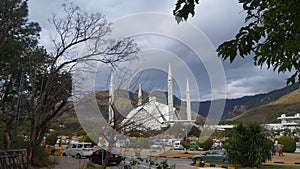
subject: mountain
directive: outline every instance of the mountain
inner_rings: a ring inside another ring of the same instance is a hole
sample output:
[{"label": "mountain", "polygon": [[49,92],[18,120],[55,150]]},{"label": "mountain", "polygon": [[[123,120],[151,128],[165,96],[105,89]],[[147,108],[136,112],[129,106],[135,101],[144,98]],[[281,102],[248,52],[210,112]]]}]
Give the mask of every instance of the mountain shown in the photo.
[{"label": "mountain", "polygon": [[300,89],[298,89],[280,98],[279,99],[267,104],[251,109],[245,112],[240,115],[233,118],[232,120],[247,122],[254,121],[262,123],[269,123],[280,122],[276,119],[282,114],[286,114],[287,116],[294,115],[297,113],[300,113]]},{"label": "mountain", "polygon": [[[296,84],[285,87],[281,89],[275,90],[268,93],[253,95],[255,96],[245,96],[240,98],[234,99],[226,99],[225,105],[222,118],[223,120],[232,118],[241,114],[246,111],[256,107],[258,107],[262,105],[267,104],[278,99],[283,96],[295,90],[299,89],[299,83],[294,83]],[[192,107],[193,111],[198,111],[199,114],[205,117],[207,116],[211,103],[211,101],[204,101],[200,102],[192,102]],[[199,109],[199,105],[200,103],[200,107]]]},{"label": "mountain", "polygon": [[[226,99],[225,105],[222,117],[222,120],[230,119],[239,115],[248,110],[267,104],[280,98],[288,93],[299,89],[299,83],[295,83],[294,85],[287,86],[283,88],[266,93],[249,96],[245,96],[240,98],[232,99]],[[211,105],[212,101],[192,101],[191,104],[192,112],[198,112],[202,119],[207,116]],[[116,95],[123,103],[124,101],[123,105],[129,104],[129,103],[135,107],[137,106],[137,91],[132,92],[125,90],[119,90]],[[180,113],[183,118],[186,113],[186,102],[175,96],[173,96],[173,103],[175,108],[180,109]],[[151,95],[156,97],[157,101],[162,103],[167,104],[167,96],[168,98],[167,92],[157,90],[151,92]],[[108,91],[102,91],[97,93],[98,99],[104,96],[108,98]],[[143,90],[143,103],[147,102],[150,94]],[[99,106],[101,108],[107,109],[107,102],[103,103],[103,105],[105,107]],[[127,108],[121,108],[127,112],[125,114],[131,110]],[[107,101],[108,99],[103,99]]]},{"label": "mountain", "polygon": [[[288,115],[293,115],[296,113],[300,113],[300,105],[298,108],[300,98],[299,83],[282,88],[268,93],[251,96],[246,96],[235,99],[226,99],[222,120],[231,119],[231,120],[246,121],[253,120],[263,122],[274,122],[280,114],[285,113]],[[118,98],[117,100],[118,110],[122,110],[122,114],[125,115],[131,111],[133,107],[137,107],[137,92],[132,92],[125,90],[119,90],[114,96]],[[66,126],[64,130],[68,128],[76,129],[76,132],[81,133],[83,132],[73,109],[64,113],[56,118],[51,126],[53,128],[59,130],[59,124],[63,123]],[[197,119],[198,124],[203,123],[208,113],[212,101],[207,101],[197,102],[193,101],[191,104],[192,108],[192,112],[196,112],[200,115]],[[107,118],[108,104],[108,91],[100,91],[95,94],[99,107],[105,118]],[[181,109],[179,113],[183,120],[186,118],[186,102],[173,95],[173,104],[177,109]],[[150,94],[156,97],[159,102],[167,104],[167,92],[159,91],[155,91]],[[149,95],[147,92],[143,91],[143,103],[148,102]]]}]

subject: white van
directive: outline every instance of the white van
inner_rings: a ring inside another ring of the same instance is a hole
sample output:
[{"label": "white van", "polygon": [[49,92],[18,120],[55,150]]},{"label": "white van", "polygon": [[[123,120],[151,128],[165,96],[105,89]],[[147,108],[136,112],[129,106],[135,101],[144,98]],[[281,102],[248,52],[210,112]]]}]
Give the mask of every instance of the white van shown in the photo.
[{"label": "white van", "polygon": [[181,141],[174,141],[173,145],[173,149],[176,150],[183,150],[184,149],[180,142]]},{"label": "white van", "polygon": [[63,156],[70,156],[78,158],[84,157],[88,157],[92,155],[93,151],[92,150],[92,143],[88,142],[71,142],[62,153]]}]

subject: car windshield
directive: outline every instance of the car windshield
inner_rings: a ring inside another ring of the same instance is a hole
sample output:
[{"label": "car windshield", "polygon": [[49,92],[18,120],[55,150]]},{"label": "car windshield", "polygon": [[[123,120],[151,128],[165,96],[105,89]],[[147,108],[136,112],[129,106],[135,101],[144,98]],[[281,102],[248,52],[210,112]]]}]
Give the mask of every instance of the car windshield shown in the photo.
[{"label": "car windshield", "polygon": [[[113,154],[120,154],[120,152],[114,149],[111,149],[113,150],[109,151],[110,152]],[[107,149],[103,149],[103,150],[108,151],[108,150]]]},{"label": "car windshield", "polygon": [[84,148],[91,148],[93,146],[90,144],[84,144]]},{"label": "car windshield", "polygon": [[225,152],[221,151],[207,151],[202,154],[223,154]]}]

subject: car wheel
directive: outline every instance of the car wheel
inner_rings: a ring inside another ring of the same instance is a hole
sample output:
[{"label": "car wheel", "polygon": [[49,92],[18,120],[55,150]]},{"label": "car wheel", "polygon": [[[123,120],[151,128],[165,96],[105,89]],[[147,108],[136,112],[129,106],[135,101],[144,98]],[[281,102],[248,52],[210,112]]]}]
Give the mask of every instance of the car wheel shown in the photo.
[{"label": "car wheel", "polygon": [[223,161],[221,162],[225,163],[229,163],[228,159],[223,159]]},{"label": "car wheel", "polygon": [[61,154],[64,156],[67,156],[67,154],[65,153]]},{"label": "car wheel", "polygon": [[81,158],[81,155],[80,154],[76,154],[76,158]]},{"label": "car wheel", "polygon": [[202,158],[195,158],[194,160],[194,164],[196,164],[198,162],[202,163],[201,162],[203,161]]}]

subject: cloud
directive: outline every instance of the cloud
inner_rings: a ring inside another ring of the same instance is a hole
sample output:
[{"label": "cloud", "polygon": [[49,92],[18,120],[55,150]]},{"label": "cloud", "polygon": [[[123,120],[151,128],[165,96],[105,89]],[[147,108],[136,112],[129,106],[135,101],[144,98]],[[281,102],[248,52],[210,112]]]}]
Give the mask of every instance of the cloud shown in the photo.
[{"label": "cloud", "polygon": [[[166,70],[168,59],[177,56],[177,61],[173,63],[174,71],[174,76],[178,77],[176,81],[184,86],[186,77],[195,76],[198,87],[193,86],[194,85],[190,80],[191,90],[198,90],[200,96],[192,95],[191,97],[197,98],[204,100],[211,98],[211,85],[209,79],[209,74],[203,63],[196,57],[194,52],[185,44],[171,37],[147,34],[147,35],[133,37],[142,49],[160,49],[152,52],[160,52],[164,56],[155,56],[159,60],[150,59],[148,64],[158,64]],[[198,29],[204,33],[207,38],[211,41],[213,47],[216,48],[224,41],[232,39],[239,29],[244,23],[245,12],[243,12],[242,7],[236,0],[202,0],[197,7],[195,16],[189,18],[189,22]],[[232,64],[227,61],[222,62],[225,72],[226,77],[227,89],[219,87],[217,93],[221,97],[227,93],[227,98],[234,98],[266,92],[285,86],[285,80],[290,74],[279,74],[265,68],[261,69],[253,65],[253,61],[251,57],[243,58],[238,57]],[[146,0],[130,0],[126,1],[108,0],[90,0],[88,1],[74,1],[74,4],[79,6],[84,10],[88,12],[102,12],[110,22],[138,13],[149,12],[159,12],[171,15],[176,1]],[[49,2],[37,0],[29,0],[29,6],[30,20],[39,22],[42,28],[41,39],[40,43],[50,50],[52,45],[50,39],[49,32],[54,33],[53,27],[48,21],[53,13],[59,14],[63,11],[61,5],[64,1],[56,0]],[[174,30],[169,30],[169,25],[159,21],[152,23],[159,26],[162,31],[176,31]],[[139,28],[147,26],[142,24],[130,25],[120,28],[124,31],[128,31],[134,26]],[[184,32],[185,36],[193,37],[192,32]],[[108,74],[104,69],[100,71],[105,78]],[[203,48],[201,41],[198,45],[198,49]],[[186,65],[190,70],[181,71]],[[181,27],[186,23],[183,23],[176,26]],[[209,73],[216,74],[220,72],[217,71]],[[99,85],[102,90],[105,85]],[[170,54],[176,55],[170,58]],[[184,99],[185,95],[183,92],[182,96]],[[191,39],[196,42],[198,39]],[[175,18],[173,23],[176,24]],[[191,71],[187,75],[186,72]]]}]

